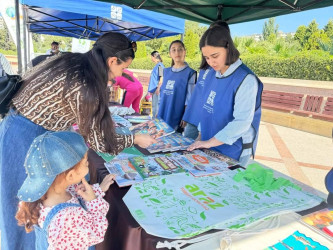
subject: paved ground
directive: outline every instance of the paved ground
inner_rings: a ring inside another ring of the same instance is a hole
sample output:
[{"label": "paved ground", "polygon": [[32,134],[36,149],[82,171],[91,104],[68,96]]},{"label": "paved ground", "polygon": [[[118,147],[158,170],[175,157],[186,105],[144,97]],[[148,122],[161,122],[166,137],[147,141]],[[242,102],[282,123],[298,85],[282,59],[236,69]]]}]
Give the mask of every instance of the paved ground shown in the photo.
[{"label": "paved ground", "polygon": [[324,179],[326,174],[333,166],[333,146],[332,139],[325,137],[312,134],[293,129],[280,126],[264,122],[262,122],[260,126],[258,145],[255,160],[264,164],[276,170],[294,178],[320,191],[319,195],[326,197],[327,195],[327,191],[324,184]]}]

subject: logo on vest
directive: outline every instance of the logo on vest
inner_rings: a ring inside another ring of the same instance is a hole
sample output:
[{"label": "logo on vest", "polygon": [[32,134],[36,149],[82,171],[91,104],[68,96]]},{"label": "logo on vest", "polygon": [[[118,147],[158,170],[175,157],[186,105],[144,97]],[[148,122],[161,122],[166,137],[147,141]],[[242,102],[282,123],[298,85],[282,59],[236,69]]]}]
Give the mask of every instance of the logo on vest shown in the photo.
[{"label": "logo on vest", "polygon": [[208,104],[212,106],[214,106],[214,101],[216,94],[216,92],[215,91],[211,91],[206,102]]},{"label": "logo on vest", "polygon": [[175,89],[174,88],[175,81],[173,80],[168,80],[167,84],[166,85],[166,89],[171,90]]},{"label": "logo on vest", "polygon": [[205,80],[210,70],[211,69],[207,69],[204,74],[202,79]]}]

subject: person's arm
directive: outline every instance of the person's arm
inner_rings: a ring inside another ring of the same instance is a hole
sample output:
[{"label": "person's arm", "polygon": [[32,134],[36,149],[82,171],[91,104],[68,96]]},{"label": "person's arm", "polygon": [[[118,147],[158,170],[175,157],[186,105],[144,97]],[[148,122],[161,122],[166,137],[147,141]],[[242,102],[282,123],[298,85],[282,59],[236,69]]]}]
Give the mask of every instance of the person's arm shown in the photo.
[{"label": "person's arm", "polygon": [[155,92],[158,96],[160,93],[160,89],[163,83],[163,69],[160,65],[158,72],[159,76],[159,80],[156,91]]},{"label": "person's arm", "polygon": [[239,88],[236,94],[235,99],[234,110],[233,115],[234,119],[230,122],[212,138],[208,140],[204,141],[197,141],[189,146],[188,150],[193,150],[197,148],[209,148],[219,146],[223,144],[231,145],[248,131],[251,125],[253,118],[255,110],[256,98],[258,90],[258,83],[254,75],[247,75],[242,84]]},{"label": "person's arm", "polygon": [[[187,90],[185,102],[185,109],[190,101],[192,94],[194,90],[195,85],[197,77],[196,71],[190,78],[187,85]],[[180,127],[182,128],[186,128],[184,127],[188,124],[183,120],[181,120]]]}]

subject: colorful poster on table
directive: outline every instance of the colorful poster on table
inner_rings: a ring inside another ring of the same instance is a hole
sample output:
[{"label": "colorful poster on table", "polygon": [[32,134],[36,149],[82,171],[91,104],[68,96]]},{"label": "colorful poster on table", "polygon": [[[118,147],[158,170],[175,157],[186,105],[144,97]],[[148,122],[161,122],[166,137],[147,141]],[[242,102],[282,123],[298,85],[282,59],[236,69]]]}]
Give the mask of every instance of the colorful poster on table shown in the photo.
[{"label": "colorful poster on table", "polygon": [[288,211],[301,211],[315,206],[321,203],[322,199],[316,196],[305,193],[289,187],[284,187],[278,190],[271,191],[267,191],[260,193],[252,191],[244,182],[235,182],[232,178],[237,171],[229,171],[218,175],[196,178],[187,173],[163,176],[148,179],[141,183],[132,186],[123,199],[133,216],[144,230],[148,233],[160,237],[172,239],[188,238],[199,234],[214,228],[223,229],[241,228],[254,222],[267,217]]}]

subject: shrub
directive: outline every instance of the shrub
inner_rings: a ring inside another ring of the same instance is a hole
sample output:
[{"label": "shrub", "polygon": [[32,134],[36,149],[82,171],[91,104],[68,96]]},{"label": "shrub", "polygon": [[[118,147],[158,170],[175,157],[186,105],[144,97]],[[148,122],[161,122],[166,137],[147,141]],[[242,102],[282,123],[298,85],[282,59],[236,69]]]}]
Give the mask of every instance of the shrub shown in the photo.
[{"label": "shrub", "polygon": [[[283,57],[276,55],[259,54],[241,55],[241,58],[246,65],[255,73],[259,76],[268,77],[298,79],[329,81],[333,81],[333,56],[329,56],[329,52],[321,51],[302,51],[290,57]],[[154,66],[154,64],[149,58],[138,58],[140,59],[135,59],[131,65],[131,68],[151,70]],[[186,59],[192,69],[198,70],[201,62],[201,56],[194,59]],[[171,59],[165,57],[163,62],[166,67],[170,67],[171,63]]]}]

